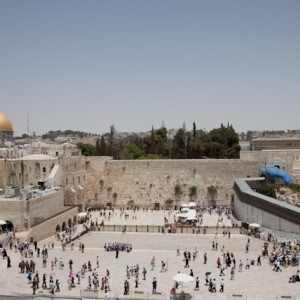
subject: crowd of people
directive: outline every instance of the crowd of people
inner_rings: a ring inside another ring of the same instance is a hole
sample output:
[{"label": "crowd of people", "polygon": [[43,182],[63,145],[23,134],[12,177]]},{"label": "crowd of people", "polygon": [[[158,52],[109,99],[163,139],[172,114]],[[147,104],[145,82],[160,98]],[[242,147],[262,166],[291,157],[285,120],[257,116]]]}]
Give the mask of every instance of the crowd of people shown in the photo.
[{"label": "crowd of people", "polygon": [[131,252],[132,250],[132,244],[128,243],[114,242],[109,242],[104,244],[104,249],[107,251],[120,251]]}]

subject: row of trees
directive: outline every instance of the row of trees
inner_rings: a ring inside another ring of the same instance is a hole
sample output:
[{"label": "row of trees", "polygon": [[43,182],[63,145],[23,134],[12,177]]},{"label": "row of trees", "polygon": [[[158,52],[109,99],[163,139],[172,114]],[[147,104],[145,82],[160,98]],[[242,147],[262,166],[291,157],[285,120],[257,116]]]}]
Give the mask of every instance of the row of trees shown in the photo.
[{"label": "row of trees", "polygon": [[167,129],[163,127],[157,130],[152,129],[151,134],[142,138],[137,135],[126,139],[120,139],[116,137],[116,132],[114,126],[111,126],[109,134],[104,135],[97,139],[95,146],[84,144],[78,144],[84,155],[111,156],[115,159],[187,159],[220,158],[235,159],[239,158],[240,151],[239,140],[238,136],[232,126],[228,124],[227,126],[221,125],[220,128],[214,129],[209,132],[205,132],[201,130],[196,130],[196,124],[193,122],[193,131],[187,132],[184,128],[180,128],[175,135],[173,139],[168,139],[167,133]]}]

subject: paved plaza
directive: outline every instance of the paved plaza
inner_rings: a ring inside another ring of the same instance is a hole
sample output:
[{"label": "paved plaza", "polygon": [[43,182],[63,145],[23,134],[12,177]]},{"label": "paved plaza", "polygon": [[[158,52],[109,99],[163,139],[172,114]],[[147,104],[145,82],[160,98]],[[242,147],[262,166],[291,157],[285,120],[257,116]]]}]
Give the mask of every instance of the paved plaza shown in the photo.
[{"label": "paved plaza", "polygon": [[[273,265],[269,264],[268,258],[262,258],[262,266],[257,266],[256,261],[261,252],[264,241],[250,237],[250,250],[246,254],[246,246],[249,236],[231,233],[230,239],[222,234],[222,227],[217,234],[197,235],[193,234],[129,233],[104,232],[92,231],[82,236],[75,241],[73,251],[68,243],[66,250],[62,251],[61,242],[52,237],[38,243],[39,248],[54,242],[54,249],[50,249],[46,269],[42,265],[42,257],[38,258],[35,252],[32,259],[36,262],[36,269],[40,275],[40,288],[42,283],[42,274],[47,273],[47,285],[51,275],[55,280],[59,279],[62,290],[54,295],[58,297],[90,297],[97,295],[86,290],[88,285],[88,277],[93,272],[88,272],[74,288],[69,289],[67,283],[69,274],[68,261],[73,259],[73,273],[80,271],[82,264],[90,262],[98,274],[101,287],[101,278],[106,276],[106,269],[110,272],[109,281],[111,290],[108,294],[110,299],[120,298],[129,299],[170,299],[170,291],[174,285],[172,278],[179,272],[189,274],[192,268],[194,278],[199,277],[200,281],[200,291],[194,291],[195,283],[186,283],[183,287],[179,286],[177,291],[181,292],[182,288],[195,299],[280,299],[289,296],[293,299],[300,299],[300,282],[288,283],[290,277],[297,272],[298,266],[282,267],[282,272],[273,272]],[[0,283],[2,295],[24,296],[32,294],[31,284],[27,282],[26,274],[21,274],[18,265],[21,259],[20,253],[8,249],[8,254],[11,259],[12,267],[8,269],[6,259],[0,259]],[[173,218],[162,211],[156,212],[140,212],[132,213],[127,221],[116,215],[108,222],[112,224],[143,224],[158,225],[163,224],[164,217]],[[230,280],[230,267],[224,271],[225,276],[219,277],[220,271],[217,267],[217,261],[218,257],[222,258],[221,250],[224,245],[225,251],[233,252],[237,263],[234,280]],[[135,283],[133,275],[129,280],[130,284],[130,293],[127,297],[123,295],[126,276],[126,266],[135,266],[139,264],[140,270],[146,266],[147,272],[145,281],[140,271],[138,288],[135,288]],[[117,259],[115,251],[109,252],[105,251],[103,245],[110,242],[132,243],[133,251],[129,253],[120,251]],[[198,253],[197,259],[189,261],[189,267],[185,268],[183,253],[185,249],[194,250],[196,246]],[[210,277],[217,281],[217,293],[210,293],[205,283],[205,272],[211,272]],[[64,260],[64,270],[59,270],[58,266],[51,270],[51,261],[55,258]],[[206,214],[204,222],[215,227],[218,216]],[[49,289],[39,289],[36,293],[37,297],[50,296]],[[157,280],[157,291],[162,294],[152,295],[152,281],[155,276]],[[255,260],[255,265],[251,265],[249,270],[245,268],[246,259]],[[219,292],[221,278],[224,278],[225,286],[223,294]],[[161,273],[161,261],[167,262],[168,270]],[[245,263],[242,272],[238,272],[238,266],[240,259]],[[154,255],[157,263],[152,271],[150,261]],[[104,290],[99,290],[97,294],[98,298],[105,298]],[[93,212],[93,219],[98,218],[98,222],[102,220],[98,212]],[[212,251],[212,241],[218,244],[218,250]],[[79,249],[79,243],[85,243],[84,254]],[[96,257],[99,256],[100,266],[96,268]],[[208,260],[206,265],[203,258],[206,251]],[[179,257],[176,251],[179,246],[180,254]],[[272,243],[268,248],[272,249]]]}]

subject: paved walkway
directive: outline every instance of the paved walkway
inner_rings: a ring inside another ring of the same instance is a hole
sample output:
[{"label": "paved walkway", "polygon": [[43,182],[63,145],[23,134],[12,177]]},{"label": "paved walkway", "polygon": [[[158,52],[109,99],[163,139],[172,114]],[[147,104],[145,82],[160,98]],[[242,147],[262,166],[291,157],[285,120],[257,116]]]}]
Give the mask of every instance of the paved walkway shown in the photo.
[{"label": "paved walkway", "polygon": [[[236,269],[234,280],[230,280],[229,269],[225,270],[225,277],[219,277],[219,270],[216,266],[217,257],[221,257],[221,248],[234,253],[237,263],[241,260],[245,263],[247,258],[256,261],[264,241],[250,237],[250,251],[246,254],[245,249],[248,237],[244,235],[231,235],[231,238],[225,237],[220,233],[216,236],[210,235],[174,234],[132,233],[91,232],[78,239],[75,243],[73,251],[68,244],[66,251],[62,251],[60,242],[51,237],[39,243],[40,248],[49,243],[55,242],[55,248],[50,250],[47,268],[42,268],[42,258],[36,258],[36,252],[33,259],[36,263],[36,267],[42,280],[42,274],[53,275],[54,279],[58,278],[61,284],[61,292],[56,296],[65,297],[71,296],[80,297],[80,291],[87,288],[87,278],[91,273],[87,273],[85,278],[81,278],[81,283],[74,288],[68,289],[67,281],[69,273],[68,266],[69,258],[74,261],[74,272],[79,271],[83,263],[91,262],[94,269],[96,265],[96,256],[100,257],[100,268],[96,270],[100,278],[106,276],[106,268],[110,271],[110,297],[115,295],[129,299],[140,297],[140,299],[150,299],[148,295],[152,295],[152,279],[156,276],[158,283],[157,291],[163,295],[154,295],[156,299],[169,299],[169,294],[174,282],[171,278],[179,272],[189,274],[193,268],[194,278],[199,277],[200,281],[200,291],[194,291],[195,283],[188,283],[184,285],[184,291],[190,293],[194,299],[211,299],[215,297],[219,299],[275,299],[288,295],[292,299],[300,299],[299,291],[300,287],[300,282],[294,283],[288,283],[289,277],[296,273],[298,267],[284,267],[282,272],[273,272],[273,266],[269,264],[268,259],[262,259],[262,266],[252,266],[247,270],[240,272]],[[15,253],[14,250],[8,250],[8,254],[11,258],[12,268],[6,269],[6,259],[0,260],[0,278],[1,294],[19,296],[32,294],[32,290],[27,282],[26,275],[19,272],[18,265],[21,259],[19,253]],[[126,265],[130,267],[138,264],[142,270],[145,266],[148,271],[146,280],[142,280],[142,275],[140,275],[140,284],[136,290],[133,276],[130,280],[130,296],[123,296],[123,286],[126,275]],[[115,259],[115,252],[107,252],[102,248],[106,242],[122,242],[131,243],[134,250],[130,253],[119,252],[119,259]],[[212,294],[204,284],[205,272],[212,272],[211,277],[216,279],[218,291],[221,278],[225,281],[225,293]],[[195,261],[191,261],[189,268],[184,268],[185,264],[182,253],[185,248],[193,250],[196,246],[198,252],[198,256]],[[55,269],[51,271],[51,261],[56,257],[64,261],[65,266],[64,270]],[[145,214],[144,221],[153,218],[163,219],[163,215],[149,212]],[[161,260],[168,263],[168,272],[160,272]],[[157,257],[155,270],[151,270],[150,261],[153,256]],[[41,289],[36,293],[40,296],[49,295],[49,291]],[[218,251],[212,251],[212,241],[218,242]],[[203,264],[203,252],[207,252],[208,260],[207,265]],[[81,253],[78,247],[80,242],[85,244],[85,252]],[[181,251],[181,255],[177,257],[176,250],[178,246]],[[99,297],[104,297],[104,292],[100,290]],[[134,291],[140,291],[144,294],[133,294]],[[136,221],[143,218],[141,213]]]}]

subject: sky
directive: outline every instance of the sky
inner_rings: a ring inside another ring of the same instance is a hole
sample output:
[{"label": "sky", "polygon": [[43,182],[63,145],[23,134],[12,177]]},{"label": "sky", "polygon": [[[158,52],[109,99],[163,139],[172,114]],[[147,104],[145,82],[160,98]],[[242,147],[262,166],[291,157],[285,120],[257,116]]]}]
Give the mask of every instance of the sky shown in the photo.
[{"label": "sky", "polygon": [[236,0],[219,1],[183,0],[106,0],[80,0],[25,0],[0,0],[0,109],[12,122],[15,135],[27,134],[27,123],[31,133],[43,134],[51,130],[77,130],[101,134],[109,131],[110,126],[114,125],[117,131],[137,132],[160,128],[162,124],[169,128],[180,128],[185,124],[187,130],[191,130],[194,121],[198,129],[210,130],[229,123],[239,132],[250,130],[277,130],[300,129],[300,1],[254,0],[250,1]]}]

